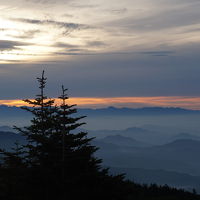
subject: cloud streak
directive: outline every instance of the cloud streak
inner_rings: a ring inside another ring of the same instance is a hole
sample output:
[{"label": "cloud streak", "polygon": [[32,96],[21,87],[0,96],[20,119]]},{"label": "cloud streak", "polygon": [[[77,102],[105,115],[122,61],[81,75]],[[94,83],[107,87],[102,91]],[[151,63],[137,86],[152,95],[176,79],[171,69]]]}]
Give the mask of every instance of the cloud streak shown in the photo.
[{"label": "cloud streak", "polygon": [[[68,101],[69,104],[76,104],[80,107],[91,108],[101,108],[110,106],[121,107],[130,107],[134,108],[145,107],[153,107],[157,106],[166,107],[178,107],[197,110],[200,110],[200,97],[191,97],[173,96],[169,96],[167,97],[163,96],[160,96],[156,97],[109,97],[105,98],[83,97],[71,97]],[[17,106],[28,106],[26,103],[21,100],[0,100],[0,105]],[[58,99],[54,99],[57,101],[55,103],[57,104],[61,101]]]},{"label": "cloud streak", "polygon": [[150,51],[138,52],[141,54],[153,56],[169,56],[175,54],[175,52],[173,51],[165,51],[159,50],[161,51]]},{"label": "cloud streak", "polygon": [[6,40],[0,40],[0,51],[10,51],[22,48],[24,46],[30,45],[30,43],[16,41]]},{"label": "cloud streak", "polygon": [[36,19],[20,18],[12,18],[13,22],[14,21],[25,23],[39,25],[50,25],[55,26],[59,28],[74,29],[74,30],[79,29],[86,29],[91,28],[87,25],[77,23],[73,23],[63,22],[51,20],[40,20]]}]

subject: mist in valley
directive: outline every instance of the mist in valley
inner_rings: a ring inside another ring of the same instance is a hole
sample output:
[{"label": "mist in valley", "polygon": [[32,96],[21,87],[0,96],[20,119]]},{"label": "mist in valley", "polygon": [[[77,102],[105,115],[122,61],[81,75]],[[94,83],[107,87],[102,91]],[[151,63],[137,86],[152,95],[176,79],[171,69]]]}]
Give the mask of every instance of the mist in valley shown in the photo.
[{"label": "mist in valley", "polygon": [[[178,110],[170,108],[169,109],[157,109],[131,110],[128,112],[115,108],[112,115],[109,108],[103,110],[81,109],[79,114],[88,116],[81,120],[87,123],[78,130],[87,131],[89,137],[95,138],[91,143],[100,148],[95,155],[103,160],[103,165],[110,168],[111,173],[126,173],[126,178],[141,183],[149,183],[165,184],[189,190],[195,189],[200,192],[200,161],[199,157],[200,151],[200,115],[199,111]],[[25,111],[21,111],[20,108],[16,108],[0,107],[5,111],[0,113],[0,119],[1,125],[0,129],[1,147],[10,149],[15,140],[25,143],[23,137],[18,135],[16,131],[12,129],[13,124],[21,127],[28,124],[31,117]]]}]

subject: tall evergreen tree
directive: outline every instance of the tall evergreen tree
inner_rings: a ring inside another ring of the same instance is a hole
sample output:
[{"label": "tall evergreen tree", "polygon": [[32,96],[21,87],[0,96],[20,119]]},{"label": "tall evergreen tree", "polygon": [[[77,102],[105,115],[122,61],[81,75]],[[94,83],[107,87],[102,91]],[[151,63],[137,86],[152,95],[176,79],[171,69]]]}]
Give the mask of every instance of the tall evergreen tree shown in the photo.
[{"label": "tall evergreen tree", "polygon": [[[88,138],[86,132],[79,132],[75,131],[79,127],[85,123],[79,122],[85,116],[79,117],[72,116],[77,112],[76,105],[69,105],[65,102],[68,98],[66,93],[67,89],[62,86],[62,93],[59,98],[62,103],[57,109],[56,123],[56,137],[60,136],[60,145],[58,144],[61,148],[59,149],[57,157],[62,156],[60,160],[61,160],[61,174],[64,187],[70,188],[69,192],[73,197],[77,192],[77,190],[84,193],[86,188],[87,182],[94,184],[91,179],[94,178],[95,174],[99,173],[100,166],[101,160],[94,157],[94,153],[98,149],[90,144],[90,143],[93,138]],[[65,197],[65,191],[64,194]]]},{"label": "tall evergreen tree", "polygon": [[37,78],[39,85],[40,92],[34,100],[27,99],[23,100],[31,106],[27,107],[21,107],[25,110],[33,114],[33,118],[31,121],[31,125],[26,127],[22,128],[15,127],[21,135],[22,134],[26,139],[28,144],[22,146],[25,152],[25,156],[23,161],[26,163],[28,171],[26,177],[26,183],[27,181],[26,189],[30,197],[34,198],[38,198],[39,194],[44,199],[49,199],[50,194],[49,193],[49,182],[51,178],[50,174],[54,175],[51,170],[52,163],[49,161],[51,156],[53,162],[52,156],[53,148],[52,134],[56,131],[53,132],[55,113],[54,100],[48,99],[44,92],[46,82],[47,78],[44,77],[44,70],[41,78]]},{"label": "tall evergreen tree", "polygon": [[45,158],[48,154],[48,139],[53,132],[52,133],[53,125],[53,119],[54,107],[53,109],[54,100],[50,99],[49,100],[45,94],[44,95],[44,90],[47,78],[44,77],[44,70],[41,78],[37,78],[37,79],[39,83],[40,94],[36,95],[36,98],[33,100],[25,99],[24,101],[30,105],[32,107],[23,107],[21,108],[25,110],[32,113],[33,114],[33,118],[31,121],[31,125],[27,127],[21,128],[20,128],[15,127],[21,134],[27,138],[28,144],[23,147],[27,150],[27,161],[30,166],[41,166],[45,165]]},{"label": "tall evergreen tree", "polygon": [[[54,100],[48,99],[44,92],[46,81],[43,70],[42,78],[38,78],[40,92],[34,100],[25,99],[24,101],[33,107],[22,107],[27,111],[33,113],[33,118],[31,121],[31,125],[23,128],[16,128],[27,140],[27,144],[23,146],[24,154],[23,158],[18,156],[27,167],[28,172],[26,176],[27,190],[33,198],[38,198],[39,194],[43,199],[56,198],[69,198],[77,197],[81,195],[92,196],[96,195],[96,192],[102,188],[102,184],[99,184],[102,180],[109,177],[107,174],[107,170],[101,170],[101,160],[94,157],[94,153],[98,149],[90,144],[90,143],[93,138],[88,138],[86,132],[78,132],[76,129],[85,123],[79,121],[85,117],[77,117],[74,115],[77,111],[75,107],[77,105],[68,105],[66,102],[68,98],[66,92],[67,90],[62,85],[62,93],[60,97],[61,103],[59,106],[54,105]],[[8,155],[13,156],[13,154],[4,153],[6,160]]]}]

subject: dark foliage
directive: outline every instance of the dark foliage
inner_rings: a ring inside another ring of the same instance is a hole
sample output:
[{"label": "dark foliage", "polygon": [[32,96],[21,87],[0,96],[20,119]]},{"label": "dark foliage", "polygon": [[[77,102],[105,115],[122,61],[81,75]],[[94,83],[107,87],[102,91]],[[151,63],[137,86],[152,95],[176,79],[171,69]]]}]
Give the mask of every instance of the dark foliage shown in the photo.
[{"label": "dark foliage", "polygon": [[180,190],[174,189],[167,186],[161,187],[154,185],[149,186],[136,184],[129,181],[125,181],[123,175],[114,176],[108,175],[108,169],[101,168],[101,160],[95,157],[94,154],[98,149],[90,143],[93,138],[88,138],[86,132],[76,132],[76,129],[85,123],[79,121],[85,117],[75,117],[76,110],[75,105],[68,105],[66,102],[68,98],[66,89],[62,86],[62,93],[60,97],[61,105],[57,106],[54,105],[54,100],[47,98],[44,94],[46,79],[43,72],[42,77],[38,78],[40,91],[34,100],[25,99],[25,102],[29,103],[31,107],[22,108],[33,114],[33,118],[30,126],[22,128],[15,128],[26,138],[27,142],[24,146],[17,143],[14,149],[10,152],[0,150],[3,156],[0,168],[0,199],[11,200],[36,200],[41,199],[45,200],[86,199],[91,200],[110,199],[108,200],[150,199],[175,200],[173,199],[189,200],[200,199],[198,195]]}]

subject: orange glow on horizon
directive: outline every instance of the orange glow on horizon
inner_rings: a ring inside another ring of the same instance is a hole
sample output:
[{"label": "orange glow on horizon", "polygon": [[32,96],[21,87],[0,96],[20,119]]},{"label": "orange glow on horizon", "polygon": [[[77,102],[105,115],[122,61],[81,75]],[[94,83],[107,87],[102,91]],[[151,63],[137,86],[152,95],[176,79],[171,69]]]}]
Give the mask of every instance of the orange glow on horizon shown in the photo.
[{"label": "orange glow on horizon", "polygon": [[[172,96],[159,96],[157,97],[73,97],[68,99],[67,103],[72,104],[77,104],[79,108],[80,107],[91,108],[99,108],[111,106],[120,107],[130,107],[134,108],[143,107],[157,107],[155,106],[162,107],[179,107],[191,109],[196,109],[200,110],[200,97],[194,97]],[[19,107],[22,106],[27,106],[27,104],[21,100],[0,100],[0,105],[15,106]],[[59,100],[55,98],[55,103],[59,105]]]}]

